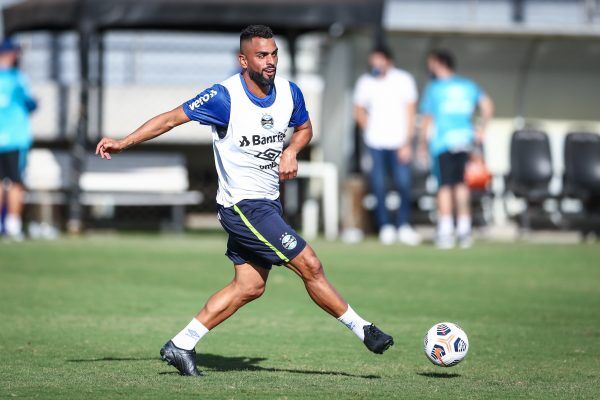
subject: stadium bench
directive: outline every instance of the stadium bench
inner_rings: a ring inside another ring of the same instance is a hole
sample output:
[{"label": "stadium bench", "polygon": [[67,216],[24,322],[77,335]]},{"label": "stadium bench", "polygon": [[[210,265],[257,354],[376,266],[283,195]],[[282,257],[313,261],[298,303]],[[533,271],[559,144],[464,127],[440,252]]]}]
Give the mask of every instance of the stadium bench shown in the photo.
[{"label": "stadium bench", "polygon": [[[178,231],[183,229],[185,206],[202,202],[202,194],[195,191],[188,191],[188,180],[184,157],[178,154],[168,153],[144,153],[117,154],[109,162],[91,154],[87,156],[83,172],[79,180],[81,191],[81,204],[88,206],[171,206],[171,228]],[[67,204],[69,185],[71,174],[71,158],[68,152],[42,149],[35,149],[30,152],[25,173],[25,183],[27,187],[26,203],[47,206]]]}]

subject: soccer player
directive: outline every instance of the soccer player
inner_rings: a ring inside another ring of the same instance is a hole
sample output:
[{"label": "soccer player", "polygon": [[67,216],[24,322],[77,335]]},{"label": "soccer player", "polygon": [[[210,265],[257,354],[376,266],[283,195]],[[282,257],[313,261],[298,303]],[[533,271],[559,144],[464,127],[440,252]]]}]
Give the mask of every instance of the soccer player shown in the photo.
[{"label": "soccer player", "polygon": [[[192,321],[160,349],[162,359],[179,370],[182,375],[201,376],[196,366],[195,347],[204,335],[231,316],[240,308],[263,294],[272,264],[283,265],[295,272],[303,281],[308,294],[317,305],[348,327],[372,352],[381,354],[393,344],[393,338],[359,316],[340,295],[325,276],[322,264],[312,248],[283,220],[279,194],[279,182],[295,178],[298,166],[296,156],[312,139],[312,128],[301,91],[295,84],[277,76],[278,50],[271,28],[261,25],[252,25],[241,31],[239,61],[243,71],[207,89],[181,106],[151,119],[122,140],[103,139],[97,144],[96,153],[109,160],[112,154],[158,136],[181,124],[193,121],[212,126],[214,155],[219,183],[217,195],[217,216],[229,236],[226,255],[233,263],[235,272],[232,282],[211,296]],[[282,148],[287,128],[293,126],[294,132],[287,148]]]},{"label": "soccer player", "polygon": [[[476,83],[455,73],[455,60],[452,54],[445,50],[434,50],[428,55],[427,63],[429,71],[434,78],[426,87],[420,107],[423,118],[422,129],[426,136],[432,123],[433,127],[429,143],[429,147],[439,188],[437,193],[438,213],[438,224],[436,238],[437,248],[446,249],[454,247],[455,243],[453,212],[457,214],[456,236],[461,247],[466,249],[472,245],[471,228],[470,191],[464,180],[465,166],[474,148],[482,144],[486,127],[493,114],[493,102],[479,87]],[[478,127],[473,126],[474,113],[479,106],[481,117]]]},{"label": "soccer player", "polygon": [[8,238],[18,241],[22,240],[22,220],[24,189],[22,176],[26,163],[27,154],[32,144],[32,138],[29,118],[29,114],[35,110],[37,105],[30,92],[24,76],[17,67],[21,47],[10,38],[6,38],[0,44],[0,210],[1,212],[4,195],[3,185],[5,180],[9,182],[7,200],[7,213],[4,225],[4,230]]}]

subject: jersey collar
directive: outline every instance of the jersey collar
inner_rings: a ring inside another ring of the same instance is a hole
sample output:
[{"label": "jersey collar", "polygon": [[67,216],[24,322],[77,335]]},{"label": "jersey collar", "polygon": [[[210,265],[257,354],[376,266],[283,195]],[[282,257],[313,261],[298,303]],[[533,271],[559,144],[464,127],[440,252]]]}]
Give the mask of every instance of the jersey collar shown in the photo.
[{"label": "jersey collar", "polygon": [[262,108],[266,108],[271,106],[274,102],[276,98],[276,91],[275,84],[273,84],[269,93],[266,97],[262,98],[256,96],[250,92],[244,79],[241,73],[239,75],[242,85],[247,96],[250,99],[252,103]]}]

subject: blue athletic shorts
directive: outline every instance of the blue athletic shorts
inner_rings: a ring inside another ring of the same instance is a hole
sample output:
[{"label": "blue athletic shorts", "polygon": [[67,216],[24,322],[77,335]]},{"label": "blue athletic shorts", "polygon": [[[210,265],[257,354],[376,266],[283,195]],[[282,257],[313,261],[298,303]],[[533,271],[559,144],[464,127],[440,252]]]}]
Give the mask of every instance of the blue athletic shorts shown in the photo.
[{"label": "blue athletic shorts", "polygon": [[284,265],[297,256],[306,247],[306,241],[282,219],[283,213],[281,203],[277,200],[257,199],[259,200],[244,200],[231,207],[225,207],[217,205],[219,221],[229,235],[227,246],[226,256],[236,265],[247,263],[252,263],[268,270],[274,265]]},{"label": "blue athletic shorts", "polygon": [[2,180],[7,179],[14,183],[23,184],[23,174],[25,169],[27,158],[28,149],[21,149],[12,151],[4,152],[0,151],[0,185],[2,184]]}]

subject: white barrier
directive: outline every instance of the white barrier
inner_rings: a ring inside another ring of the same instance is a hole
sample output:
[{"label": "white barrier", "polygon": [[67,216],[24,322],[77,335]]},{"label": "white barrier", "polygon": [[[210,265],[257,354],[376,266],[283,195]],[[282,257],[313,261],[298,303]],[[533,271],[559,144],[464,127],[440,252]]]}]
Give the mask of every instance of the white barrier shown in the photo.
[{"label": "white barrier", "polygon": [[[333,163],[299,161],[297,178],[321,179],[323,183],[322,198],[322,204],[324,223],[324,232],[326,240],[334,240],[338,237],[339,219],[339,189],[337,169]],[[310,233],[316,231],[315,227],[318,227],[318,213],[310,213],[314,218],[305,218],[304,221],[308,226],[303,228]]]}]

